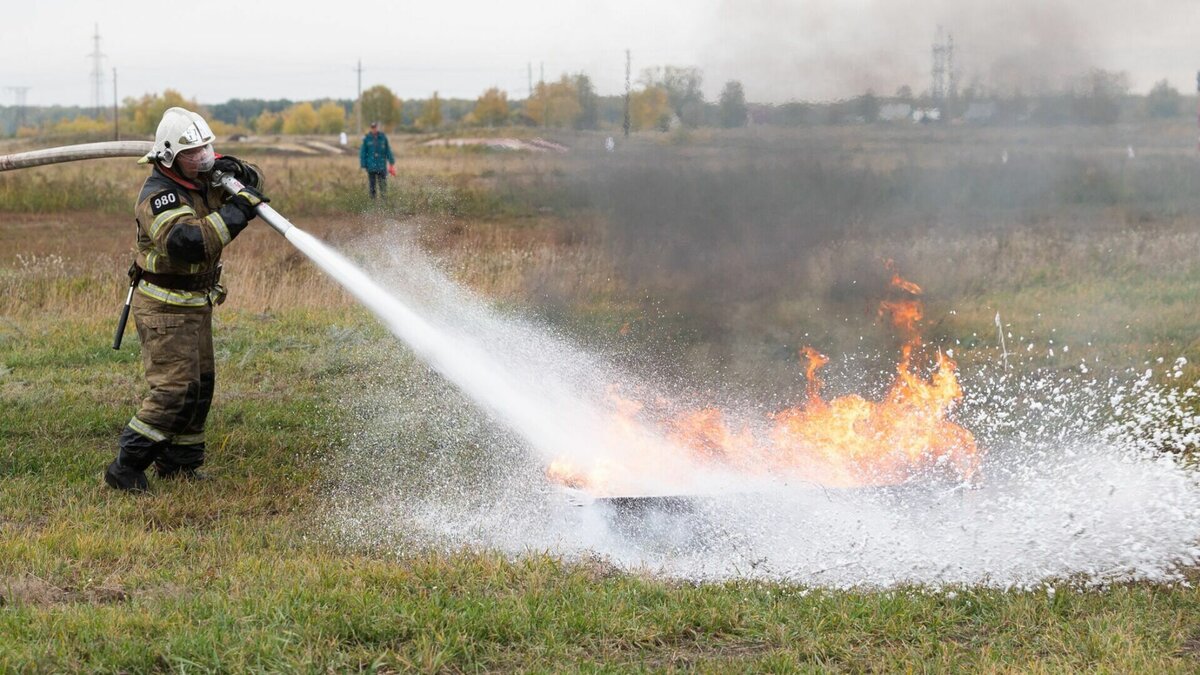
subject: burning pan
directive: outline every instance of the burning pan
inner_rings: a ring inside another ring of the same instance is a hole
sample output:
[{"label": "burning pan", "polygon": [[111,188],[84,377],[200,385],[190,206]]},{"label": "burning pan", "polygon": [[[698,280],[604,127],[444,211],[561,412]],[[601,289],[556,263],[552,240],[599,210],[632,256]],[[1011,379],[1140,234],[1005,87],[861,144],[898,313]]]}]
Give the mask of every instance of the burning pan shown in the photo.
[{"label": "burning pan", "polygon": [[725,531],[731,521],[726,515],[756,501],[771,500],[771,495],[808,496],[814,506],[827,502],[872,504],[898,510],[931,508],[950,499],[967,501],[974,491],[966,484],[950,485],[943,483],[915,482],[901,485],[839,488],[828,488],[811,485],[773,493],[747,493],[595,496],[576,489],[562,488],[572,506],[596,510],[605,520],[612,531],[643,546],[692,550],[706,546],[715,538],[727,537],[730,533]]}]

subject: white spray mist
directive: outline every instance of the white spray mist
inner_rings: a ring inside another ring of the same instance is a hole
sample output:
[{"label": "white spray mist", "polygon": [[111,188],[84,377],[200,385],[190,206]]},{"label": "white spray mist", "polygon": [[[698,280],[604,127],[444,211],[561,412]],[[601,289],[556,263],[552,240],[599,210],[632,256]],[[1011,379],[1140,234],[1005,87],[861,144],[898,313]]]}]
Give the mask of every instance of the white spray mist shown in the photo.
[{"label": "white spray mist", "polygon": [[[517,463],[499,449],[532,449],[543,459],[559,455],[619,461],[628,449],[606,443],[603,387],[633,378],[536,323],[499,315],[438,271],[414,245],[370,243],[365,249],[378,283],[313,238],[300,234],[294,241],[383,320],[418,355],[499,425],[480,424],[462,407],[444,403],[456,394],[431,381],[399,383],[367,392],[360,402],[369,411],[370,427],[352,435],[340,464],[371,463],[368,481],[343,483],[330,519],[333,529],[348,545],[406,547],[414,544],[497,549],[514,555],[547,551],[570,558],[600,554],[620,565],[691,579],[761,578],[828,587],[961,584],[1029,587],[1047,579],[1078,577],[1091,584],[1136,579],[1162,581],[1180,578],[1180,569],[1200,561],[1200,491],[1195,470],[1145,441],[1155,437],[1187,440],[1196,431],[1193,415],[1188,429],[1165,428],[1196,394],[1165,395],[1146,384],[1081,383],[1072,379],[1009,383],[1011,400],[992,392],[968,398],[962,415],[988,451],[979,488],[923,487],[885,491],[826,491],[806,486],[765,486],[746,476],[709,476],[735,489],[679,512],[623,513],[571,505],[540,476],[540,462]],[[474,474],[455,457],[409,457],[404,440],[418,429],[442,450],[463,443],[478,445],[488,472]],[[426,489],[413,489],[408,477],[379,478],[379,466],[391,463],[422,475]],[[1141,426],[1112,422],[1111,406],[1120,404]],[[647,476],[646,489],[652,493],[674,475]],[[1003,415],[985,412],[1000,403]]]}]

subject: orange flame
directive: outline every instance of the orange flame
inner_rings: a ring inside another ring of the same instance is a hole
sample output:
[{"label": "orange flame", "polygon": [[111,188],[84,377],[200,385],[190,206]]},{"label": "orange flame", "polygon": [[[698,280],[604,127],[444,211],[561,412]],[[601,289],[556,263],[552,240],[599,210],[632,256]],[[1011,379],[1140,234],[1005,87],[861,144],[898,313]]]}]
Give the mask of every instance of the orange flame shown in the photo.
[{"label": "orange flame", "polygon": [[828,363],[829,358],[808,346],[801,348],[801,354],[808,362],[805,372],[807,384],[806,391],[808,401],[810,405],[823,405],[824,403],[820,398],[819,392],[824,384],[817,375],[818,371]]},{"label": "orange flame", "polygon": [[918,295],[922,294],[922,290],[920,286],[910,281],[903,279],[899,274],[893,273],[891,281],[891,285],[914,295]]},{"label": "orange flame", "polygon": [[[874,402],[853,394],[827,401],[822,398],[819,371],[830,360],[809,346],[800,350],[806,364],[807,396],[806,404],[770,414],[767,429],[732,429],[721,409],[707,408],[676,415],[657,425],[660,432],[682,452],[682,458],[667,457],[661,448],[638,447],[626,463],[598,462],[586,471],[562,459],[552,462],[545,473],[554,482],[600,494],[626,493],[634,482],[644,484],[648,474],[660,480],[682,479],[689,466],[724,468],[749,474],[801,479],[832,487],[895,485],[927,475],[947,475],[969,481],[978,472],[980,452],[972,433],[948,418],[950,412],[963,393],[956,376],[956,363],[939,351],[928,379],[913,370],[912,359],[922,345],[919,326],[924,306],[916,296],[883,301],[878,312],[889,314],[893,324],[905,334],[896,376],[882,400]],[[609,390],[614,409],[612,429],[637,446],[633,431],[653,424],[643,404],[622,398]],[[907,295],[920,296],[921,287],[893,273],[892,286]]]}]

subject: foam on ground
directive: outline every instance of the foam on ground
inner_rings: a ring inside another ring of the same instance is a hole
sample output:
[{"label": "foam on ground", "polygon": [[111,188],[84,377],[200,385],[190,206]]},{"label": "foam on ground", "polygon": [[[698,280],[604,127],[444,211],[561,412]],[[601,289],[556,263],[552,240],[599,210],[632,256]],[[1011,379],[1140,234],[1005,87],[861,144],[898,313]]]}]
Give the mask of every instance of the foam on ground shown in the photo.
[{"label": "foam on ground", "polygon": [[[364,248],[374,279],[303,233],[295,242],[369,306],[407,347],[380,353],[376,385],[347,397],[346,448],[334,462],[340,476],[329,513],[329,527],[344,544],[403,552],[421,547],[498,550],[514,556],[547,552],[569,559],[602,556],[623,567],[694,580],[756,578],[835,588],[962,584],[1020,588],[1069,577],[1085,585],[1131,580],[1174,581],[1200,558],[1200,480],[1195,469],[1164,449],[1196,443],[1195,393],[1155,388],[1147,374],[1098,382],[1084,373],[1025,378],[976,376],[958,415],[987,451],[977,485],[931,482],[890,489],[842,490],[713,470],[680,459],[643,478],[644,494],[671,494],[682,480],[708,495],[686,508],[621,512],[601,503],[584,503],[545,481],[543,467],[553,457],[624,459],[629,445],[607,443],[609,416],[603,393],[614,383],[653,392],[653,383],[626,373],[533,321],[502,315],[451,282],[415,246],[377,241]],[[666,456],[677,456],[669,441],[646,427],[642,447],[660,447]],[[407,364],[409,349],[425,366]]]}]

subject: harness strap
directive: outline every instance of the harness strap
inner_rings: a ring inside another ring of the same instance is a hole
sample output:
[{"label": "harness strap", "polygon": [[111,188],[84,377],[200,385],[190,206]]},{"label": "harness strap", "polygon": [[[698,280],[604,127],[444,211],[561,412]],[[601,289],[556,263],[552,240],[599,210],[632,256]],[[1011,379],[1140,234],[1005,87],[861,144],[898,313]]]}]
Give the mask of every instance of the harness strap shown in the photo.
[{"label": "harness strap", "polygon": [[173,274],[157,273],[141,270],[141,279],[157,286],[168,289],[186,291],[206,291],[216,286],[219,281],[223,266],[219,264],[216,268],[209,272],[198,274]]}]

